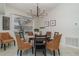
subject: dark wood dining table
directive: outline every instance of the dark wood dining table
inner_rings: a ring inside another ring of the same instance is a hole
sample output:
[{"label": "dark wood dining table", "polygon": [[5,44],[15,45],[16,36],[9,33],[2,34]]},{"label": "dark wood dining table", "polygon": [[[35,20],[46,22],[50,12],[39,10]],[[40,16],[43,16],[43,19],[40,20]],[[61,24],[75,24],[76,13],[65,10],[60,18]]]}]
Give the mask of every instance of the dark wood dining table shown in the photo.
[{"label": "dark wood dining table", "polygon": [[[46,36],[45,42],[46,40],[46,42],[50,41],[50,37],[48,37],[45,35],[36,35],[37,36],[39,37],[37,38],[44,38],[44,36]],[[35,35],[34,36],[30,36],[29,39],[29,44],[32,40],[33,42],[35,38]]]}]

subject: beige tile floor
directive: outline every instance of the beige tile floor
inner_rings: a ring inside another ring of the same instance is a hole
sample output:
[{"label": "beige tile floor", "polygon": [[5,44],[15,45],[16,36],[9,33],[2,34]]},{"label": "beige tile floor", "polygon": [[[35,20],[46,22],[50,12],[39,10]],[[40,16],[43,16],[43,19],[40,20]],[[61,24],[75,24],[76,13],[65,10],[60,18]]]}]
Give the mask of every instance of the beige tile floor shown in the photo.
[{"label": "beige tile floor", "polygon": [[[61,56],[79,56],[79,49],[67,47],[61,47],[60,52],[61,52]],[[7,48],[5,52],[4,50],[0,48],[0,56],[18,56],[17,53],[17,47],[12,45],[8,47]],[[23,51],[23,56],[34,56],[34,54],[32,54],[31,50],[29,50],[24,52]],[[43,53],[39,51],[38,53],[37,51],[37,56],[43,56]],[[47,49],[47,56],[54,56],[52,55],[51,54]],[[58,56],[57,52],[56,51],[56,56]]]}]

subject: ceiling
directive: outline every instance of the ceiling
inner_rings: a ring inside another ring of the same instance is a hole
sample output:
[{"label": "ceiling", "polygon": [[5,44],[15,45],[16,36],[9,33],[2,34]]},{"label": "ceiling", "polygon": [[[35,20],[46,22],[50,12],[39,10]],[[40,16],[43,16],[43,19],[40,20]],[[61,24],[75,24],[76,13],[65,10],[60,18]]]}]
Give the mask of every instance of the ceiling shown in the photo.
[{"label": "ceiling", "polygon": [[[36,8],[37,4],[35,3],[6,3],[6,5],[11,7],[16,8],[24,12],[29,12],[31,8],[33,10],[35,11],[33,12],[36,12]],[[51,10],[59,4],[57,3],[38,3],[39,8],[41,9],[45,9],[46,11],[50,11]]]},{"label": "ceiling", "polygon": [[3,3],[0,3],[0,14],[5,14],[4,5]]}]

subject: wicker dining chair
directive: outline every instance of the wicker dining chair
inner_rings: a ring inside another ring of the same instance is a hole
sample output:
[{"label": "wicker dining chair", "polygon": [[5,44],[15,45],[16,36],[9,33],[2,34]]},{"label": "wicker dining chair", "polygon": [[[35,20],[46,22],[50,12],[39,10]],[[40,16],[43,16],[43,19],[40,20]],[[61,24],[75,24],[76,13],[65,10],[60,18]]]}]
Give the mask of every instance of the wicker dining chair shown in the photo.
[{"label": "wicker dining chair", "polygon": [[51,32],[46,32],[46,35],[48,39],[46,40],[50,41],[51,36]]},{"label": "wicker dining chair", "polygon": [[58,54],[60,55],[60,51],[59,47],[60,45],[60,41],[62,34],[58,35],[56,35],[52,41],[48,42],[46,46],[48,50],[51,50],[49,51],[53,52],[53,53],[55,57],[55,51],[58,50]]},{"label": "wicker dining chair", "polygon": [[32,41],[34,37],[33,32],[28,32],[29,43],[30,41],[31,43],[31,39]]},{"label": "wicker dining chair", "polygon": [[54,32],[54,37],[57,35],[59,35],[59,32]]},{"label": "wicker dining chair", "polygon": [[[1,36],[0,38],[0,46],[3,46],[1,44],[2,44],[1,41]],[[2,48],[3,47],[1,47],[1,48]]]},{"label": "wicker dining chair", "polygon": [[4,45],[4,50],[6,50],[6,44],[11,44],[9,43],[14,42],[14,46],[15,45],[15,41],[13,37],[10,37],[12,36],[8,33],[10,32],[2,32],[4,33],[0,33],[1,46],[2,49]]},{"label": "wicker dining chair", "polygon": [[51,37],[51,32],[46,32],[46,35],[50,37]]},{"label": "wicker dining chair", "polygon": [[29,43],[25,42],[22,40],[21,39],[19,35],[16,35],[16,40],[18,49],[17,50],[17,55],[20,51],[20,56],[22,56],[22,52],[26,50],[28,50],[32,48],[32,45]]}]

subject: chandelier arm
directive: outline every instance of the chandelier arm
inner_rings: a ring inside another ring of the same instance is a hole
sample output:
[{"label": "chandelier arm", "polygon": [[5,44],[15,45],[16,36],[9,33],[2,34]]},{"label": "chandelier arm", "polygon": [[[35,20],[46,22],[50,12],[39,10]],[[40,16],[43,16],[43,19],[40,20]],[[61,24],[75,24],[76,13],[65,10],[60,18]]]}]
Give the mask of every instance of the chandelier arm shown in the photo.
[{"label": "chandelier arm", "polygon": [[45,10],[44,10],[39,14],[41,15],[45,14]]},{"label": "chandelier arm", "polygon": [[39,17],[39,11],[38,13],[39,9],[38,4],[37,2],[37,17]]},{"label": "chandelier arm", "polygon": [[33,18],[34,15],[34,17],[38,17],[47,15],[46,10],[45,9],[41,10],[40,9],[38,3],[35,5],[37,5],[36,8],[36,15],[31,8],[30,13],[30,14]]}]

